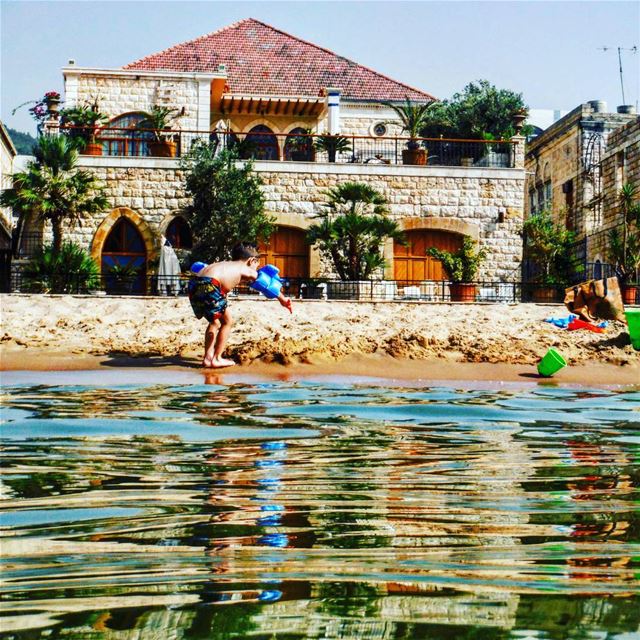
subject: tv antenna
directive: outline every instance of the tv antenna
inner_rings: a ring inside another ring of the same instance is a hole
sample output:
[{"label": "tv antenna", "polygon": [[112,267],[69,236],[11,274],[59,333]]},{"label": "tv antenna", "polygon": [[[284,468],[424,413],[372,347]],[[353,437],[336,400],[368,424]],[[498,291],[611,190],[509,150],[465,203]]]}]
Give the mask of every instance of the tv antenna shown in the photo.
[{"label": "tv antenna", "polygon": [[622,96],[622,103],[626,105],[625,97],[623,77],[622,56],[622,51],[628,51],[637,54],[637,46],[633,45],[635,46],[629,48],[619,47],[603,46],[598,49],[605,52],[613,49],[617,49],[619,64],[619,70],[621,86]]}]

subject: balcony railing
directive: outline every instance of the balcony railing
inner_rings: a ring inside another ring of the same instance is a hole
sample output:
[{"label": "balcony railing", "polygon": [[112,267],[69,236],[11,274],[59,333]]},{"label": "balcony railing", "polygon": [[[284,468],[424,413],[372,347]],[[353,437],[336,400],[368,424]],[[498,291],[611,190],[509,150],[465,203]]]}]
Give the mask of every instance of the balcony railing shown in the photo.
[{"label": "balcony railing", "polygon": [[[477,140],[420,138],[415,140],[420,150],[424,150],[423,160],[416,162],[402,157],[410,139],[402,137],[338,136],[339,147],[333,152],[332,147],[336,141],[335,137],[311,134],[284,134],[209,132],[181,130],[168,130],[161,132],[160,138],[169,145],[157,145],[156,131],[134,128],[105,127],[97,130],[96,141],[100,146],[101,155],[121,157],[180,157],[186,155],[196,140],[213,141],[220,149],[235,147],[242,159],[278,161],[381,165],[421,164],[439,166],[511,168],[515,166],[515,143],[507,140],[491,141]],[[62,132],[73,133],[74,127],[61,127]]]}]

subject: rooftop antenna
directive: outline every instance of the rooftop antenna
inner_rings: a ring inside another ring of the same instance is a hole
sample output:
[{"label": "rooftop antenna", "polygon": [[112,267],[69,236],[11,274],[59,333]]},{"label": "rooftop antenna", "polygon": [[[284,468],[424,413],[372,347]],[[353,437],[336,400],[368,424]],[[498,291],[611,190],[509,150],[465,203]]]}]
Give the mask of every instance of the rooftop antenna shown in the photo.
[{"label": "rooftop antenna", "polygon": [[[623,76],[623,71],[621,53],[623,51],[628,51],[637,54],[637,46],[633,45],[635,46],[628,48],[621,47],[617,47],[618,58],[619,62],[619,70],[621,86],[622,96],[622,104],[626,104],[625,98]],[[614,49],[614,47],[608,46],[603,46],[598,49],[605,52]]]}]

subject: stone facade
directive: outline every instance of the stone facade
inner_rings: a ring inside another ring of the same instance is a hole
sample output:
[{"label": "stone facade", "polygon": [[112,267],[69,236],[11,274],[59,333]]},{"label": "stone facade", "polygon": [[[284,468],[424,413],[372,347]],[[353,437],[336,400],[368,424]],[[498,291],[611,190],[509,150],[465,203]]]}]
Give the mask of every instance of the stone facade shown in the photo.
[{"label": "stone facade", "polygon": [[607,253],[607,235],[609,230],[621,224],[622,220],[620,212],[619,193],[622,186],[626,183],[636,184],[640,190],[640,117],[636,117],[610,134],[608,139],[607,148],[601,163],[602,185],[602,223],[598,233],[594,233],[589,243],[591,261],[599,260],[604,263],[611,262]]},{"label": "stone facade", "polygon": [[[556,122],[528,145],[525,160],[525,167],[527,175],[525,218],[543,209],[551,210],[557,220],[576,232],[577,240],[583,240],[600,233],[605,220],[605,209],[603,197],[605,186],[601,163],[609,148],[609,140],[621,126],[636,119],[635,115],[624,113],[607,113],[605,104],[598,101],[592,101],[578,107]],[[587,249],[587,262],[593,262],[593,251]]]},{"label": "stone facade", "polygon": [[[4,126],[0,122],[0,190],[11,188],[13,181],[12,179],[14,159],[17,152]],[[10,210],[3,208],[0,211],[0,224],[3,228],[0,231],[0,248],[7,248],[7,236],[10,235],[13,226],[12,215]],[[10,247],[10,239],[8,244]]]},{"label": "stone facade", "polygon": [[63,70],[65,81],[65,106],[77,105],[92,103],[97,100],[100,111],[112,119],[118,116],[134,112],[149,112],[153,105],[162,105],[180,109],[184,108],[184,114],[175,125],[185,131],[208,131],[210,127],[210,115],[209,102],[211,82],[215,76],[211,74],[183,73],[147,73],[116,70],[90,70],[72,67],[68,67]]},{"label": "stone facade", "polygon": [[[390,216],[398,221],[404,229],[438,229],[471,236],[489,250],[489,256],[479,275],[480,280],[518,280],[518,268],[521,257],[521,239],[518,232],[522,223],[524,180],[523,169],[502,169],[421,167],[284,162],[280,163],[256,162],[254,167],[264,181],[266,210],[275,216],[277,224],[305,230],[313,221],[312,217],[326,200],[325,191],[345,181],[365,182],[381,192],[389,202]],[[187,202],[177,161],[169,159],[135,159],[99,157],[82,159],[83,167],[92,169],[105,186],[112,209],[67,231],[66,237],[84,246],[98,259],[106,235],[118,218],[125,215],[135,223],[144,238],[149,259],[157,257],[162,235],[167,226]],[[390,264],[388,278],[393,275],[393,246],[386,246],[386,256]],[[321,275],[319,261],[312,259],[312,275]]]}]

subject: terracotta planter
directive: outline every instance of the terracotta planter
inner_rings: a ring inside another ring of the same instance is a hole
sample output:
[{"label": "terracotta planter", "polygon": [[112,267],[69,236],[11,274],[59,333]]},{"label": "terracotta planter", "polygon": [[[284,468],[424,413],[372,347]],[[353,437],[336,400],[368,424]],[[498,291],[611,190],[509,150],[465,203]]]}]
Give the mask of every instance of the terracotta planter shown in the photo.
[{"label": "terracotta planter", "polygon": [[476,285],[468,283],[452,283],[450,286],[450,291],[451,301],[458,302],[474,302],[476,297]]},{"label": "terracotta planter", "polygon": [[638,285],[622,285],[622,292],[623,303],[629,305],[635,305],[637,298]]},{"label": "terracotta planter", "polygon": [[158,142],[149,142],[148,146],[151,156],[158,157],[176,157],[177,149],[177,144],[172,141],[165,140]]},{"label": "terracotta planter", "polygon": [[408,165],[426,165],[427,159],[427,151],[423,147],[418,149],[404,149],[402,152],[402,156],[403,164]]},{"label": "terracotta planter", "polygon": [[95,156],[101,156],[103,152],[102,149],[102,144],[98,143],[87,143],[81,153],[84,155]]}]

